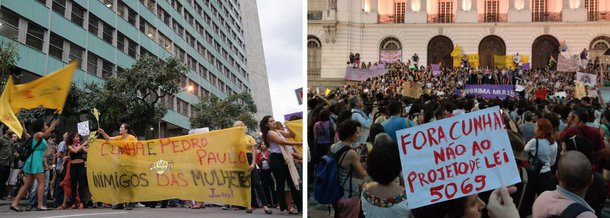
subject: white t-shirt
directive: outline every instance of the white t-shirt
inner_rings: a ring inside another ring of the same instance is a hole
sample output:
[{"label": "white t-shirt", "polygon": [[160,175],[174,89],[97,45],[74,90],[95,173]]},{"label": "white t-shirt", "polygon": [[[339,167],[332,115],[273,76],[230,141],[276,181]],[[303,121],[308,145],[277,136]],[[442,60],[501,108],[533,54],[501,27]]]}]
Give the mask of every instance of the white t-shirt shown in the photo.
[{"label": "white t-shirt", "polygon": [[[555,164],[555,161],[557,156],[557,152],[558,146],[556,141],[552,144],[546,139],[538,139],[538,145],[539,149],[538,154],[538,158],[544,162],[544,164],[540,172],[541,173],[545,173],[551,171],[550,167]],[[534,155],[536,152],[536,138],[532,138],[524,147],[524,152]]]}]

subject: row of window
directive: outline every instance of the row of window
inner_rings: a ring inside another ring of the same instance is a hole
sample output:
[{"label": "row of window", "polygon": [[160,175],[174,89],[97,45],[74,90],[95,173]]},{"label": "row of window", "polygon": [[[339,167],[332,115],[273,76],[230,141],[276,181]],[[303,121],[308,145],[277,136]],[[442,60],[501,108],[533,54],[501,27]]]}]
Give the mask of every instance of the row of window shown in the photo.
[{"label": "row of window", "polygon": [[[98,36],[110,44],[112,44],[114,28],[101,20],[94,15],[89,13],[88,31]],[[139,30],[168,51],[172,53],[172,46],[179,48],[171,43],[171,39],[160,33],[155,41],[156,29],[152,25],[140,17]],[[117,41],[116,48],[134,58],[138,57],[137,51],[138,46],[135,42],[117,31]],[[72,8],[70,20],[83,28],[83,22],[86,10],[72,2]],[[124,19],[126,15],[130,23],[135,24],[136,19],[135,11],[130,9],[120,1],[117,7],[119,13]],[[66,0],[53,0],[52,6],[54,11],[61,14],[62,16],[66,16]],[[189,66],[197,73],[195,60],[191,57]],[[148,55],[153,56],[150,52],[140,46],[140,55]],[[93,67],[97,67],[95,60],[91,60],[92,64],[88,64],[89,68],[93,69],[87,71],[96,72]],[[104,2],[109,8],[112,7],[112,0],[104,0]],[[214,63],[215,58],[212,54],[208,52],[210,63]],[[228,70],[222,65],[216,65],[221,72]],[[243,90],[246,86],[239,82],[236,85]],[[182,54],[183,57],[178,56],[184,63],[188,63]],[[148,6],[154,6],[153,1],[148,1]],[[57,49],[52,49],[54,54],[59,53]],[[109,75],[108,72],[103,72],[103,76]],[[42,48],[42,44],[33,46]],[[194,37],[190,36],[191,41],[195,41]],[[238,66],[234,61],[234,66]],[[40,1],[44,4],[44,0]],[[174,19],[174,24],[177,24]],[[178,30],[184,30],[181,28]],[[219,86],[218,88],[222,90]]]},{"label": "row of window", "polygon": [[[174,19],[172,19],[168,13],[160,7],[156,7],[158,18],[172,28],[180,37],[185,38],[186,41],[191,47],[196,48],[203,57],[207,57],[210,63],[214,64],[216,59],[212,53],[206,54],[209,52],[199,42]],[[139,19],[139,30],[169,52],[179,56],[178,50],[173,52],[171,40],[166,36],[157,32],[156,28],[140,16]],[[197,30],[202,36],[204,35],[207,42],[213,45],[216,50],[236,69],[238,69],[243,76],[247,78],[248,76],[246,72],[232,56],[230,56],[228,52],[221,47],[219,43],[215,41],[210,33],[206,31],[201,25],[197,25]],[[123,13],[121,17],[125,18],[124,10],[127,8],[128,17],[135,12],[127,7],[124,3],[123,4],[120,0],[117,8]],[[148,6],[154,6],[155,1],[145,0],[141,0],[141,3],[147,5],[147,8],[152,9]],[[245,57],[239,52],[235,46],[231,46],[234,53],[241,57],[242,61],[245,62]],[[224,65],[219,65],[218,68],[221,72],[226,68]],[[185,58],[179,58],[190,66],[194,66],[185,61]],[[242,87],[241,81],[240,84],[236,83],[237,87]],[[225,43],[229,44],[229,40],[225,39]],[[174,43],[173,47],[177,47]],[[193,67],[191,68],[195,69],[197,68]]]}]

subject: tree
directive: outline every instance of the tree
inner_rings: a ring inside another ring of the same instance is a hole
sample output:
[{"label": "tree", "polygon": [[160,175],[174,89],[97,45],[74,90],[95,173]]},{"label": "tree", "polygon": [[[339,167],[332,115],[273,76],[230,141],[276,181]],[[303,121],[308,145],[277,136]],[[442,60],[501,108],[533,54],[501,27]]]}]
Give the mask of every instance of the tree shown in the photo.
[{"label": "tree", "polygon": [[[16,43],[12,42],[2,41],[0,43],[0,87],[4,87],[4,86],[10,74],[14,77],[21,76],[13,70],[16,62],[20,60],[18,49]],[[13,78],[17,80],[20,78]]]},{"label": "tree", "polygon": [[100,125],[109,133],[113,130],[118,130],[120,123],[128,123],[137,135],[144,135],[147,129],[158,124],[159,120],[166,114],[167,109],[159,100],[166,96],[175,94],[182,90],[180,86],[180,78],[185,76],[188,69],[183,63],[174,58],[170,58],[163,60],[153,57],[143,56],[130,68],[126,69],[125,72],[116,77],[108,78],[103,85],[97,84],[88,84],[86,90],[89,95],[87,101],[92,101],[92,106],[97,108],[101,112]]},{"label": "tree", "polygon": [[254,119],[254,115],[257,111],[254,101],[249,93],[243,92],[244,93],[229,95],[223,101],[216,96],[202,97],[198,104],[194,105],[193,109],[194,113],[190,120],[192,129],[193,128],[209,127],[211,129],[222,129],[231,127],[235,121],[240,120],[244,122],[248,127],[251,130],[257,129],[257,121]]}]

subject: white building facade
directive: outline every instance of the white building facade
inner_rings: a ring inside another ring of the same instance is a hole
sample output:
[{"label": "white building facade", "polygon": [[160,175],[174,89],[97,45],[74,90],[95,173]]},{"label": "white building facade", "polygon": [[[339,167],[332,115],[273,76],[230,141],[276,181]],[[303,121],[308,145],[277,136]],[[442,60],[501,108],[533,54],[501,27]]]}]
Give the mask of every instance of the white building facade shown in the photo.
[{"label": "white building facade", "polygon": [[610,46],[610,1],[603,0],[365,0],[309,0],[308,5],[308,78],[332,79],[343,78],[349,53],[359,53],[361,62],[379,62],[381,53],[388,51],[399,52],[401,62],[408,62],[416,52],[419,58],[419,66],[442,62],[444,66],[452,64],[450,54],[456,44],[460,45],[466,54],[479,54],[481,66],[493,66],[493,55],[513,55],[518,53],[529,57],[529,62],[533,68],[545,67],[552,55],[557,60],[560,44],[567,46],[569,55],[579,54],[585,47],[589,52],[587,57],[591,60],[599,56],[602,64],[607,63],[607,56],[602,55]]}]

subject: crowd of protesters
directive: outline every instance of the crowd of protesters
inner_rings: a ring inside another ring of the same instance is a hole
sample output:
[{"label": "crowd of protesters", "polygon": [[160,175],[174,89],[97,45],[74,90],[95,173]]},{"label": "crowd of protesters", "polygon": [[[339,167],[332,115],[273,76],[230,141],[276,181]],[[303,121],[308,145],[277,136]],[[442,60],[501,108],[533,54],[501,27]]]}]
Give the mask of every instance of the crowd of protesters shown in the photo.
[{"label": "crowd of protesters", "polygon": [[[206,207],[206,203],[186,200],[169,200],[157,202],[116,202],[112,205],[93,201],[88,186],[86,165],[89,142],[76,132],[64,132],[59,140],[55,137],[61,135],[56,128],[60,123],[55,119],[50,125],[41,118],[27,124],[21,122],[24,129],[21,139],[5,125],[2,125],[2,135],[0,139],[0,199],[11,201],[10,209],[17,212],[34,210],[38,211],[75,209],[94,208],[107,208],[132,210],[136,207],[186,207],[194,209],[202,209]],[[291,162],[300,173],[302,158],[301,150],[293,147],[300,146],[301,142],[286,140],[295,135],[284,129],[281,122],[275,122],[271,116],[267,116],[260,124],[265,139],[261,138],[258,142],[246,132],[241,143],[246,148],[251,178],[252,199],[250,207],[241,207],[229,205],[219,205],[223,210],[236,209],[252,213],[257,208],[262,208],[264,213],[272,214],[271,208],[280,208],[282,213],[286,215],[302,213],[300,184],[294,184],[284,159],[280,150],[280,146],[292,156]],[[104,140],[138,141],[129,124],[124,123],[119,126],[118,136],[109,136],[101,127],[98,131]],[[34,152],[25,159],[20,157],[26,155],[25,146],[31,146]],[[26,207],[19,207],[20,200],[28,199]],[[236,120],[234,127],[245,126],[243,122]],[[32,131],[25,131],[27,126]]]},{"label": "crowd of protesters", "polygon": [[[562,73],[547,69],[528,70],[518,69],[470,69],[464,66],[454,69],[444,68],[439,76],[434,76],[429,69],[409,68],[410,63],[386,64],[388,74],[320,93],[318,88],[311,88],[308,94],[308,140],[312,158],[309,167],[311,176],[325,154],[334,154],[347,145],[351,149],[339,164],[339,181],[349,180],[349,185],[343,185],[344,194],[335,205],[335,217],[451,217],[543,217],[559,216],[573,203],[581,210],[578,217],[600,217],[607,197],[610,178],[610,111],[605,103],[596,98],[585,97],[580,99],[574,97],[574,72]],[[404,183],[400,174],[400,160],[396,143],[396,131],[487,108],[499,105],[504,116],[506,127],[522,182],[507,188],[502,188],[426,206],[411,210],[406,202]],[[525,88],[515,97],[489,99],[467,95],[455,95],[455,90],[463,89],[466,84],[520,85]],[[420,83],[422,96],[416,98],[402,96],[403,83]],[[535,98],[534,91],[544,89],[551,95],[557,92],[566,92],[568,96],[560,98]],[[543,163],[542,168],[537,171],[528,166],[528,156],[536,155]],[[580,70],[590,73],[599,72],[599,66],[587,65]],[[348,178],[346,172],[352,172]],[[309,181],[316,179],[310,176]]]}]

